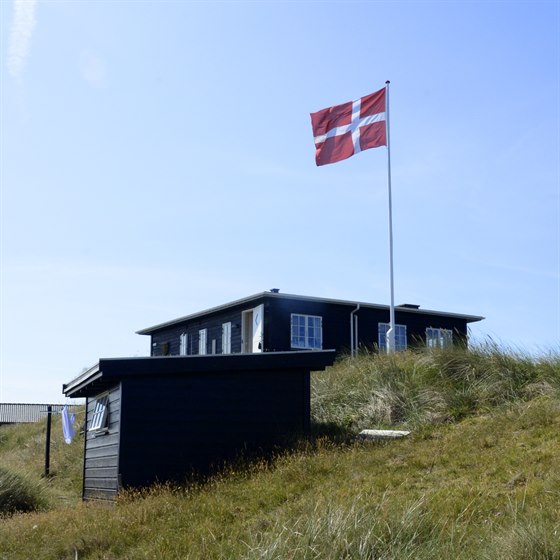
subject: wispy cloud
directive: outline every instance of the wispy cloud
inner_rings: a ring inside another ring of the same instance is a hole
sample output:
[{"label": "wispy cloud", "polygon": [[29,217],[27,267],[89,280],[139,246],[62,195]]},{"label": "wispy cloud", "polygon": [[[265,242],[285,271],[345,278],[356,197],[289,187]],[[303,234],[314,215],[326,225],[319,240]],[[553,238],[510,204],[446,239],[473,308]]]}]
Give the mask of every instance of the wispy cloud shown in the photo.
[{"label": "wispy cloud", "polygon": [[36,10],[37,0],[14,0],[14,17],[8,51],[8,70],[13,77],[19,80],[22,78],[24,68],[30,49],[32,35],[36,25],[36,18],[35,14]]}]

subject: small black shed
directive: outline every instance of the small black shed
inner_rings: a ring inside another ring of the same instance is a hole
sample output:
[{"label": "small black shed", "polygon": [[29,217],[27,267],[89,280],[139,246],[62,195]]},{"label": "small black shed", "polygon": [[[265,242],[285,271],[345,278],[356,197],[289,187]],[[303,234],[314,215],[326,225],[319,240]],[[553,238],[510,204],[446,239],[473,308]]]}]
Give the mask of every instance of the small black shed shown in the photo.
[{"label": "small black shed", "polygon": [[205,472],[242,452],[265,451],[285,443],[295,435],[308,432],[310,425],[310,371],[323,369],[334,362],[334,350],[203,356],[181,356],[101,359],[98,364],[63,386],[63,392],[67,397],[87,399],[83,492],[83,498],[113,500],[120,488],[145,486],[158,481],[181,480],[193,472]]}]

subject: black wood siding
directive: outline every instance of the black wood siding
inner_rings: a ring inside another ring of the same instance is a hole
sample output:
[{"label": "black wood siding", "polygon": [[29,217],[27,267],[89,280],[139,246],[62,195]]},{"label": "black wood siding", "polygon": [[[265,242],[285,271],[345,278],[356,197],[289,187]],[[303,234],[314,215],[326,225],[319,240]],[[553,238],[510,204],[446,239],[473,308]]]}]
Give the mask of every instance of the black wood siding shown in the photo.
[{"label": "black wood siding", "polygon": [[[232,321],[232,353],[241,353],[241,333],[242,311],[252,309],[260,304],[264,304],[264,327],[263,350],[267,352],[291,350],[291,314],[295,313],[322,317],[323,337],[323,348],[345,352],[350,350],[350,314],[356,305],[306,299],[269,297],[263,296],[241,306],[199,317],[194,320],[162,329],[152,333],[152,356],[163,355],[162,349],[166,347],[169,355],[179,355],[179,338],[182,332],[186,332],[193,337],[194,354],[198,354],[198,330],[208,328],[208,353],[211,353],[211,339],[217,339],[217,354],[223,353],[221,335],[222,323]],[[467,323],[465,319],[451,315],[410,311],[397,307],[395,313],[396,324],[407,325],[407,345],[412,346],[425,342],[425,332],[428,327],[447,329],[452,330],[455,342],[465,341],[467,336]],[[389,310],[363,306],[357,313],[358,319],[358,334],[360,346],[374,349],[378,342],[378,323],[389,323]]]},{"label": "black wood siding", "polygon": [[[267,351],[284,351],[291,350],[291,313],[322,317],[323,341],[323,349],[333,348],[340,352],[348,351],[350,347],[350,313],[356,306],[304,300],[278,299],[269,300],[265,313],[265,342]],[[396,308],[395,317],[396,324],[407,325],[407,344],[411,346],[420,342],[425,342],[425,331],[427,327],[442,328],[452,330],[456,341],[467,336],[466,320],[443,315],[408,312],[400,308]],[[378,324],[389,322],[389,310],[361,307],[357,313],[358,319],[358,335],[360,345],[371,349],[378,343]]]},{"label": "black wood siding", "polygon": [[244,451],[269,450],[272,446],[281,445],[296,434],[308,431],[310,414],[309,371],[291,370],[268,372],[257,371],[245,372],[224,372],[193,374],[181,378],[164,376],[153,378],[123,380],[123,391],[127,405],[122,414],[122,437],[120,453],[120,468],[123,486],[143,486],[158,480],[183,479],[194,471],[205,472]]},{"label": "black wood siding", "polygon": [[[119,453],[121,406],[121,388],[120,384],[108,391],[108,418],[107,422],[108,430],[104,433],[86,431],[84,466],[83,499],[95,499],[114,500],[117,494],[119,486]],[[87,427],[89,427],[97,398],[87,398]]]},{"label": "black wood siding", "polygon": [[[241,353],[241,329],[242,309],[234,311],[229,310],[223,313],[176,325],[162,331],[152,334],[152,340],[151,356],[172,355],[180,355],[180,337],[182,333],[187,333],[189,337],[189,346],[187,355],[198,355],[199,330],[207,328],[207,354],[211,354],[212,348],[212,340],[216,340],[216,354],[223,354],[222,341],[222,323],[232,322],[231,339],[231,353]],[[163,351],[167,343],[167,353]],[[247,307],[248,311],[253,307]]]}]

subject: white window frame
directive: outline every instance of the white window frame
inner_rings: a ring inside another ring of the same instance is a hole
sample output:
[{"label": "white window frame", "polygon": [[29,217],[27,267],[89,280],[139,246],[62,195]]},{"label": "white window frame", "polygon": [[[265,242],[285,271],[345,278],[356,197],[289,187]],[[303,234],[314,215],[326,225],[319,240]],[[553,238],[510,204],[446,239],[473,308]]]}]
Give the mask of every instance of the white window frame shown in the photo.
[{"label": "white window frame", "polygon": [[428,327],[426,330],[426,346],[429,348],[445,348],[449,347],[453,345],[453,331],[449,329],[438,328]]},{"label": "white window frame", "polygon": [[291,313],[290,336],[291,349],[303,349],[320,350],[323,346],[323,340],[322,317],[295,313]]},{"label": "white window frame", "polygon": [[179,353],[182,357],[183,356],[187,355],[188,341],[188,334],[184,331],[180,336],[180,348]]},{"label": "white window frame", "polygon": [[[395,351],[405,351],[407,348],[407,325],[395,324]],[[378,325],[378,344],[379,350],[385,352],[387,351],[386,336],[390,327],[389,323],[380,323]]]},{"label": "white window frame", "polygon": [[96,399],[93,413],[92,413],[90,425],[88,429],[89,432],[95,432],[103,430],[107,428],[108,413],[109,403],[109,398],[108,394]]},{"label": "white window frame", "polygon": [[231,354],[231,340],[232,322],[227,322],[222,324],[222,354]]},{"label": "white window frame", "polygon": [[199,330],[199,335],[198,354],[201,355],[206,355],[207,353],[207,328]]}]

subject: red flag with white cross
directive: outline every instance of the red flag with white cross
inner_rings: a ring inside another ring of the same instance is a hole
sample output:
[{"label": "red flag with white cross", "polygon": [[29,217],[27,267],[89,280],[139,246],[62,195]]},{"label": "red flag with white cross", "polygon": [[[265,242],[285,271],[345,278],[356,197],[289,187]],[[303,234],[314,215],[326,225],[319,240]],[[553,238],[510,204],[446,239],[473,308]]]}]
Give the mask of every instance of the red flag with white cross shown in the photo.
[{"label": "red flag with white cross", "polygon": [[364,150],[387,145],[386,114],[386,87],[374,93],[363,97],[357,100],[330,107],[311,114],[311,118],[316,149],[316,162],[317,166],[338,162]]}]

